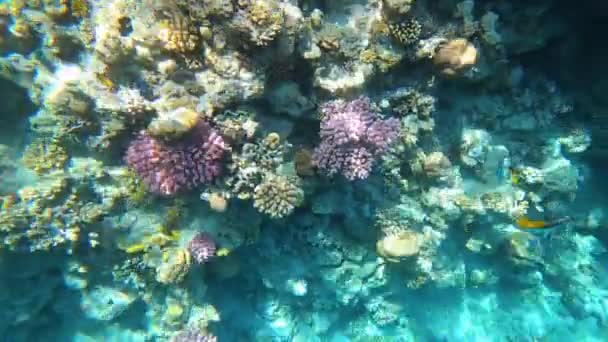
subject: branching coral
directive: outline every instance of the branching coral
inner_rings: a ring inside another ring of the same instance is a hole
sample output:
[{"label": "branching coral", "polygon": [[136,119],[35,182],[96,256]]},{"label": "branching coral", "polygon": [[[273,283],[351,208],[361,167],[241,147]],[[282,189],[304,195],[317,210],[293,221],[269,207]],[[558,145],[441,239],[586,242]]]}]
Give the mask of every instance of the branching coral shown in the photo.
[{"label": "branching coral", "polygon": [[183,190],[191,189],[201,184],[213,181],[221,173],[221,161],[226,149],[223,139],[208,123],[200,121],[194,129],[186,136],[177,141],[168,142],[153,137],[144,131],[130,144],[125,157],[127,164],[135,170],[143,180],[150,191],[166,195],[171,195]]},{"label": "branching coral", "polygon": [[217,337],[205,333],[201,331],[193,330],[190,329],[181,331],[172,338],[170,342],[217,342]]},{"label": "branching coral", "polygon": [[368,178],[375,159],[384,153],[392,142],[397,138],[399,130],[399,121],[393,118],[382,120],[377,113],[373,111],[369,98],[362,97],[349,102],[337,100],[326,103],[320,108],[323,116],[320,133],[321,143],[315,150],[313,157],[313,161],[316,166],[330,176],[341,173],[349,180]]},{"label": "branching coral", "polygon": [[209,234],[203,233],[198,233],[192,238],[188,244],[188,250],[192,256],[195,261],[200,264],[209,261],[214,255],[215,257],[216,247],[215,243],[213,239]]},{"label": "branching coral", "polygon": [[163,42],[166,49],[170,51],[173,51],[183,56],[188,56],[200,48],[200,36],[197,28],[194,24],[189,16],[183,15],[178,9],[174,9],[166,13],[168,19],[164,20],[158,34],[158,38]]},{"label": "branching coral", "polygon": [[234,194],[241,199],[248,199],[252,197],[255,189],[263,180],[263,174],[274,172],[281,164],[285,162],[284,157],[290,145],[281,139],[277,133],[271,132],[266,137],[255,142],[243,144],[241,154],[233,154],[232,162],[228,168],[233,174],[226,179],[226,183]]},{"label": "branching coral", "polygon": [[259,211],[273,218],[281,218],[289,215],[303,200],[303,191],[298,187],[298,183],[296,179],[269,174],[265,178],[263,182],[254,189],[254,207]]},{"label": "branching coral", "polygon": [[69,157],[64,148],[55,140],[37,140],[30,144],[26,149],[21,160],[25,166],[34,171],[38,174],[42,174],[55,169],[62,169],[65,165]]}]

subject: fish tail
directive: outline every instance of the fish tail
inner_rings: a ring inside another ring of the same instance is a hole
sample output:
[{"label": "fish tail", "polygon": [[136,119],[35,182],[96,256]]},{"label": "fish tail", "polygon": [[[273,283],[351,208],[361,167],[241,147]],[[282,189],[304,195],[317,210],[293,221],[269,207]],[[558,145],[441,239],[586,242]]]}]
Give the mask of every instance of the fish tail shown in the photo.
[{"label": "fish tail", "polygon": [[547,223],[546,226],[547,228],[554,227],[567,222],[571,221],[571,217],[570,216],[567,216],[563,217]]}]

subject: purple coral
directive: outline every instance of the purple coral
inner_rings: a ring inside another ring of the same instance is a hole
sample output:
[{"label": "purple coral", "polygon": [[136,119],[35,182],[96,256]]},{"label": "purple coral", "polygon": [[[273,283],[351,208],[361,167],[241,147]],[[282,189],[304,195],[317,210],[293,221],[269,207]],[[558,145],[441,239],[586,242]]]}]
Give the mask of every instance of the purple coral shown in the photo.
[{"label": "purple coral", "polygon": [[200,121],[187,136],[177,141],[167,142],[152,136],[143,130],[127,149],[125,159],[126,163],[136,171],[150,191],[167,195],[171,195],[179,191],[191,189],[201,184],[210,182],[221,173],[221,160],[226,149],[226,146],[223,139],[208,123]]},{"label": "purple coral", "polygon": [[367,178],[371,172],[374,160],[386,151],[389,146],[397,137],[399,133],[399,121],[394,118],[383,120],[371,107],[370,99],[366,97],[361,97],[352,101],[336,100],[325,103],[321,108],[323,117],[320,131],[321,143],[315,150],[313,156],[313,163],[321,170],[330,176],[341,173],[350,180]]},{"label": "purple coral", "polygon": [[217,342],[217,337],[213,336],[214,335],[205,334],[199,331],[188,329],[181,331],[171,339],[171,342]]},{"label": "purple coral", "polygon": [[215,255],[216,249],[216,245],[213,239],[209,234],[203,233],[198,233],[192,238],[188,244],[188,250],[195,261],[200,264],[206,262]]}]

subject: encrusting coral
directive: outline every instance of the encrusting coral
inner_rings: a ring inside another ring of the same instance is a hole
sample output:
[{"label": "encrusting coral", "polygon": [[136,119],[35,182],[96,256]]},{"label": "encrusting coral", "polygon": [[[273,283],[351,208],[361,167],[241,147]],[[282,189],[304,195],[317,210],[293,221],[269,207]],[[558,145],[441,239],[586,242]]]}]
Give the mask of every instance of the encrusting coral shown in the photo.
[{"label": "encrusting coral", "polygon": [[378,241],[376,247],[378,254],[390,261],[397,261],[402,258],[414,256],[419,253],[422,242],[422,238],[419,233],[405,230],[392,235],[388,235]]},{"label": "encrusting coral", "polygon": [[477,60],[477,50],[475,46],[464,38],[458,38],[446,42],[438,46],[433,57],[433,62],[438,69],[445,75],[449,76],[453,76],[475,64]]},{"label": "encrusting coral", "polygon": [[374,160],[384,153],[390,145],[397,137],[399,133],[399,121],[394,118],[383,120],[373,109],[369,98],[362,97],[352,101],[336,100],[325,103],[321,108],[322,121],[320,134],[321,143],[315,150],[313,156],[313,162],[318,168],[329,176],[341,173],[349,180],[364,179],[368,177],[372,170]]}]

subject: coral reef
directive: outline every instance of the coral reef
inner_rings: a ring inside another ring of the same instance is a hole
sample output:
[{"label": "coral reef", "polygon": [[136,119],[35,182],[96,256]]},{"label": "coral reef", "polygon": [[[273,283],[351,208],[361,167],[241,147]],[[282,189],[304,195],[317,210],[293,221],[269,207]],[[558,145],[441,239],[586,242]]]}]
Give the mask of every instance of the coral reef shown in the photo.
[{"label": "coral reef", "polygon": [[388,0],[326,1],[232,0],[0,0],[0,85],[4,99],[0,114],[0,334],[11,341],[441,341],[608,340],[606,187],[602,179],[607,148],[606,53],[602,43],[607,5],[597,2],[571,4],[561,1]]}]

